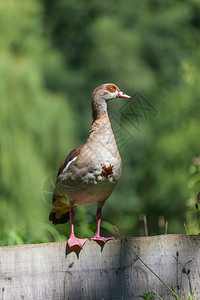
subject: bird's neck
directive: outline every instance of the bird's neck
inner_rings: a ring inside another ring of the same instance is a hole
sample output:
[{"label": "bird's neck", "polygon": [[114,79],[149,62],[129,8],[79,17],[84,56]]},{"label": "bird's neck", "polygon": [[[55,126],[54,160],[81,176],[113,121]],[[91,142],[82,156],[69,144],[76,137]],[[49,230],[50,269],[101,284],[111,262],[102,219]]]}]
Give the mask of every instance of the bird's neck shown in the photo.
[{"label": "bird's neck", "polygon": [[93,144],[100,145],[101,147],[102,143],[105,146],[110,144],[111,143],[115,144],[115,140],[112,129],[109,119],[107,111],[107,105],[106,101],[101,98],[96,97],[92,98],[92,112],[93,120],[92,125],[90,130],[90,134],[87,142],[91,142]]},{"label": "bird's neck", "polygon": [[104,100],[100,97],[101,98],[96,97],[92,97],[91,103],[92,109],[92,113],[93,121],[94,121],[100,118],[105,115],[107,115],[107,104],[105,100]]},{"label": "bird's neck", "polygon": [[115,143],[115,139],[112,130],[108,115],[109,114],[105,114],[93,121],[90,131],[90,134],[87,142],[89,142],[93,144],[102,146],[103,145],[105,147],[111,143],[111,144]]}]

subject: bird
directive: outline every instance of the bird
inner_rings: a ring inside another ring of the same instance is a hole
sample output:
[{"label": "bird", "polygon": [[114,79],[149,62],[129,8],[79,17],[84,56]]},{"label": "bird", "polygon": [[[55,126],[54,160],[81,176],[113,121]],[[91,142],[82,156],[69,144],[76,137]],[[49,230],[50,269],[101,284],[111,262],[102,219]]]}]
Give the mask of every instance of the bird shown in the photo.
[{"label": "bird", "polygon": [[93,119],[88,138],[85,144],[78,147],[71,151],[61,165],[58,172],[52,199],[53,207],[48,218],[54,225],[63,224],[70,220],[70,225],[71,233],[66,245],[71,251],[74,249],[81,250],[88,239],[80,239],[75,236],[74,229],[75,207],[82,205],[89,205],[97,203],[97,210],[96,214],[97,224],[97,228],[94,237],[91,239],[103,246],[108,241],[114,239],[114,237],[107,238],[100,236],[101,213],[105,202],[109,197],[115,188],[120,178],[122,167],[122,163],[110,122],[107,110],[107,103],[111,100],[121,98],[130,99],[131,97],[120,90],[115,84],[107,83],[99,86],[93,91],[91,99],[92,118]]}]

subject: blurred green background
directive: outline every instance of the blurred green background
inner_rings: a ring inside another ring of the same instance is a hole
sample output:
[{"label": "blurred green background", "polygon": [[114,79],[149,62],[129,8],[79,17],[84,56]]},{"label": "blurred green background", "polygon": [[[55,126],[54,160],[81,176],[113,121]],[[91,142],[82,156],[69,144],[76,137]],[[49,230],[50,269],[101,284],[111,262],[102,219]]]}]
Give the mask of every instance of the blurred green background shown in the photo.
[{"label": "blurred green background", "polygon": [[[117,100],[109,103],[109,114],[119,127],[133,133],[132,138],[124,147],[119,147],[123,163],[122,177],[116,189],[105,205],[103,212],[102,230],[105,235],[113,223],[124,236],[137,236],[144,235],[144,215],[147,219],[149,235],[166,233],[198,233],[198,205],[195,209],[196,193],[200,190],[200,105],[200,2],[196,0],[181,1],[139,0],[117,1],[119,0],[85,1],[63,0],[58,1],[40,0],[1,0],[0,5],[0,198],[0,245],[6,245],[64,240],[69,233],[69,224],[55,227],[47,220],[51,207],[51,195],[57,170],[69,151],[86,141],[91,123],[90,97],[94,88],[102,83],[111,82],[116,84],[126,93],[132,95],[138,93],[144,96],[157,112],[156,116],[150,114],[146,120],[142,114],[139,119],[140,127],[137,131],[128,119],[122,117],[125,100]],[[77,208],[76,232],[79,237],[92,236],[96,226],[95,221],[96,205]],[[123,129],[119,132],[123,139]]]}]

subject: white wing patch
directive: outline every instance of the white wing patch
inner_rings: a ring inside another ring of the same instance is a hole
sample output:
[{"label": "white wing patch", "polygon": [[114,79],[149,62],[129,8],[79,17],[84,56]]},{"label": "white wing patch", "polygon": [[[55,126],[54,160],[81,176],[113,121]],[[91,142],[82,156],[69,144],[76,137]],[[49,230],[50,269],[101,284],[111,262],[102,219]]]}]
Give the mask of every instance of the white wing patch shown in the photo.
[{"label": "white wing patch", "polygon": [[76,160],[77,158],[78,157],[74,157],[71,161],[69,161],[64,169],[63,168],[62,174],[66,173],[68,168],[72,162]]}]

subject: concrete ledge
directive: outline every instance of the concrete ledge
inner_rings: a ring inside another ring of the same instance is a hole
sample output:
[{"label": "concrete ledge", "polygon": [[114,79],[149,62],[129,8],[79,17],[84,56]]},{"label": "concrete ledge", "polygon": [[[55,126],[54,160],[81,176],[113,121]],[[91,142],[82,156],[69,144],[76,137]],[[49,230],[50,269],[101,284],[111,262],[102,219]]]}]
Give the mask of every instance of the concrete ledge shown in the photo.
[{"label": "concrete ledge", "polygon": [[[58,300],[71,299],[86,300],[102,299],[106,300],[127,299],[140,299],[136,296],[152,291],[156,291],[165,300],[174,299],[171,294],[161,282],[144,266],[121,240],[119,239],[113,241],[109,241],[104,247],[102,251],[99,245],[93,241],[88,241],[81,252],[78,259],[75,253],[71,253],[66,256],[66,242],[5,247],[0,247],[0,299],[5,300],[31,299],[38,300],[51,299]],[[162,236],[127,238],[129,244],[145,263],[171,287],[178,293],[181,299],[187,299],[188,292],[194,292],[194,299],[200,298],[200,236],[172,235],[162,235]]]}]

